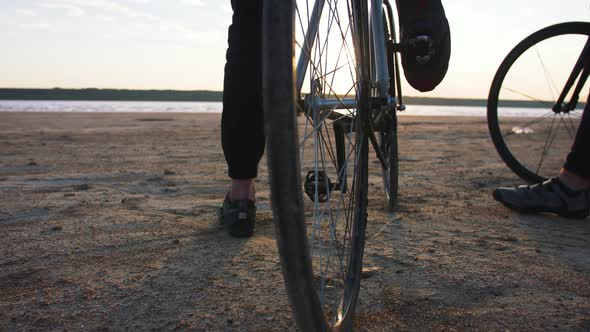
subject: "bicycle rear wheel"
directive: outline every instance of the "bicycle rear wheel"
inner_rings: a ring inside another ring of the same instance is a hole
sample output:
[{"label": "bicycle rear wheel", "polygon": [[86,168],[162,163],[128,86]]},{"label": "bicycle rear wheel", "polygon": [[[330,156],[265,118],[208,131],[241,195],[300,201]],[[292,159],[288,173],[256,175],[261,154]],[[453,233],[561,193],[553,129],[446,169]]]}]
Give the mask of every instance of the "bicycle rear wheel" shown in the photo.
[{"label": "bicycle rear wheel", "polygon": [[386,112],[379,131],[379,147],[384,158],[385,162],[382,166],[383,181],[387,206],[390,211],[394,211],[397,205],[399,188],[398,140],[398,124],[396,111],[403,108],[401,98],[401,91],[400,70],[398,53],[394,51],[393,45],[397,43],[397,39],[395,21],[392,8],[389,1],[384,1],[384,30],[386,35],[384,41],[387,51],[387,59],[390,85],[389,88],[389,95],[395,98],[396,103],[395,108]]},{"label": "bicycle rear wheel", "polygon": [[[307,2],[299,2],[295,8],[291,1],[275,0],[265,2],[264,62],[264,102],[273,211],[278,234],[277,238],[283,271],[292,308],[299,327],[303,331],[339,329],[350,330],[360,285],[367,213],[368,141],[359,122],[368,117],[369,92],[368,41],[368,10],[366,1],[325,1],[317,31],[313,32],[314,10]],[[308,61],[305,78],[294,84],[293,67],[293,44],[297,54],[301,53]],[[321,0],[316,5],[315,14],[321,11]],[[285,17],[296,17],[295,25]],[[295,44],[288,36],[296,36]]]},{"label": "bicycle rear wheel", "polygon": [[[496,74],[491,87],[488,99],[488,125],[492,140],[502,159],[518,176],[529,182],[541,182],[556,174],[563,165],[573,141],[579,125],[584,104],[580,104],[572,110],[555,112],[553,108],[584,47],[590,36],[590,23],[580,22],[568,22],[547,27],[527,37],[512,50],[503,61]],[[590,86],[586,81],[587,77],[580,75],[577,80],[582,87],[580,96],[585,102]],[[576,84],[574,84],[563,103],[569,103]]]}]

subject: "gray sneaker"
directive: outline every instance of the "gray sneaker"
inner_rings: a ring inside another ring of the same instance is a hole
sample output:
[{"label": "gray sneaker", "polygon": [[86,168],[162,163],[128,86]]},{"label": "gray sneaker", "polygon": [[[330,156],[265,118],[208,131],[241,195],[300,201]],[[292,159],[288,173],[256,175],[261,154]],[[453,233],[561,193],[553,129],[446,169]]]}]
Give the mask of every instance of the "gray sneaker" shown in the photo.
[{"label": "gray sneaker", "polygon": [[256,206],[254,201],[250,200],[241,200],[231,201],[228,194],[219,210],[219,217],[220,221],[232,236],[237,237],[251,237],[254,231],[256,218]]},{"label": "gray sneaker", "polygon": [[560,216],[575,219],[584,219],[590,214],[590,190],[574,190],[568,187],[557,178],[553,178],[544,182],[530,186],[521,186],[514,188],[499,188],[493,191],[493,196],[495,199],[511,209],[526,213],[537,213],[546,212],[558,214]]}]

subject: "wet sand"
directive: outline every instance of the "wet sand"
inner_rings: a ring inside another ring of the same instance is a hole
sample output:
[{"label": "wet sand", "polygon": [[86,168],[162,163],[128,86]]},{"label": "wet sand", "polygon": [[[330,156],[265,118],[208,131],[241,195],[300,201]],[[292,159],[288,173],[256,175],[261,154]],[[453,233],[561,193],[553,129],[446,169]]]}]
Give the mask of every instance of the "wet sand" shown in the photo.
[{"label": "wet sand", "polygon": [[[294,326],[283,285],[269,204],[265,162],[257,185],[259,210],[255,237],[244,240],[233,239],[218,225],[217,210],[229,184],[220,145],[219,114],[0,113],[0,330],[294,330]],[[360,330],[590,330],[590,224],[587,220],[575,221],[548,215],[523,215],[508,210],[493,200],[490,193],[496,186],[522,183],[500,160],[489,139],[485,119],[458,117],[401,117],[400,122],[400,208],[392,214],[384,210],[380,171],[372,161],[369,194],[369,223],[365,265],[374,271],[363,280],[355,325]]]}]

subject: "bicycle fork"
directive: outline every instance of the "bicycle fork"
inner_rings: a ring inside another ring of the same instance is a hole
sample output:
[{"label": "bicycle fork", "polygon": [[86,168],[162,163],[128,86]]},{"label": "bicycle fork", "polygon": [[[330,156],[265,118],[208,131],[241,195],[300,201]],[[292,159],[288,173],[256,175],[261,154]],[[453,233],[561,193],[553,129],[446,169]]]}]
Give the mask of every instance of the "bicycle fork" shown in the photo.
[{"label": "bicycle fork", "polygon": [[[590,75],[590,38],[586,43],[559,97],[552,109],[556,113],[567,113],[575,109],[579,100],[579,95],[586,81]],[[573,85],[579,76],[579,79],[573,92],[570,101],[564,106],[564,101]]]},{"label": "bicycle fork", "polygon": [[[363,35],[369,39],[356,42],[368,46],[362,49],[368,51],[372,46],[373,52],[364,55],[366,60],[370,56],[374,61],[374,67],[366,70],[361,81],[357,82],[360,95],[354,98],[342,99],[338,97],[332,98],[324,98],[320,90],[321,82],[312,82],[311,91],[320,92],[308,94],[300,103],[299,110],[309,116],[311,112],[320,112],[322,120],[329,119],[333,121],[333,127],[336,146],[336,158],[338,178],[334,184],[322,171],[313,174],[309,173],[304,184],[305,192],[313,201],[316,195],[311,188],[326,188],[318,194],[323,202],[327,200],[331,191],[339,190],[346,194],[348,189],[346,169],[347,165],[346,136],[351,133],[361,134],[371,142],[377,157],[384,169],[388,167],[385,155],[385,147],[380,145],[374,132],[397,123],[387,124],[388,119],[396,122],[395,111],[404,109],[401,101],[394,98],[396,90],[401,95],[399,71],[393,69],[394,64],[399,69],[396,53],[400,51],[395,48],[395,30],[393,26],[393,15],[391,7],[387,0],[371,0],[370,17],[368,22],[361,24],[363,29],[369,29]],[[317,34],[325,0],[316,0],[310,18],[310,25],[304,40],[297,66],[296,81],[296,92],[300,94],[310,60],[310,54]],[[356,109],[357,116],[353,117],[335,112],[336,109]],[[389,28],[385,21],[386,14],[390,21]],[[373,72],[373,77],[369,80],[369,72]],[[385,116],[389,112],[394,112],[393,116]],[[377,97],[373,97],[372,91],[376,92]],[[382,145],[386,145],[385,140]]]}]

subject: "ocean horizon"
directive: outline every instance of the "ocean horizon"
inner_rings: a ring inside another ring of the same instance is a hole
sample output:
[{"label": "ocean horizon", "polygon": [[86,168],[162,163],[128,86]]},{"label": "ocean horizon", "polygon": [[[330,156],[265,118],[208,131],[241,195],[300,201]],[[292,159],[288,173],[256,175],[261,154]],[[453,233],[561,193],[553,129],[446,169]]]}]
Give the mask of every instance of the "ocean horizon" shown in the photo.
[{"label": "ocean horizon", "polygon": [[[33,112],[98,113],[102,112],[109,113],[222,113],[222,102],[209,102],[139,101],[67,101],[45,100],[0,100],[0,112]],[[398,116],[466,116],[485,117],[487,111],[485,106],[424,105],[406,105],[406,111],[398,112]],[[510,108],[510,112],[504,116],[514,116],[535,117],[547,112],[547,110],[531,108]]]}]

